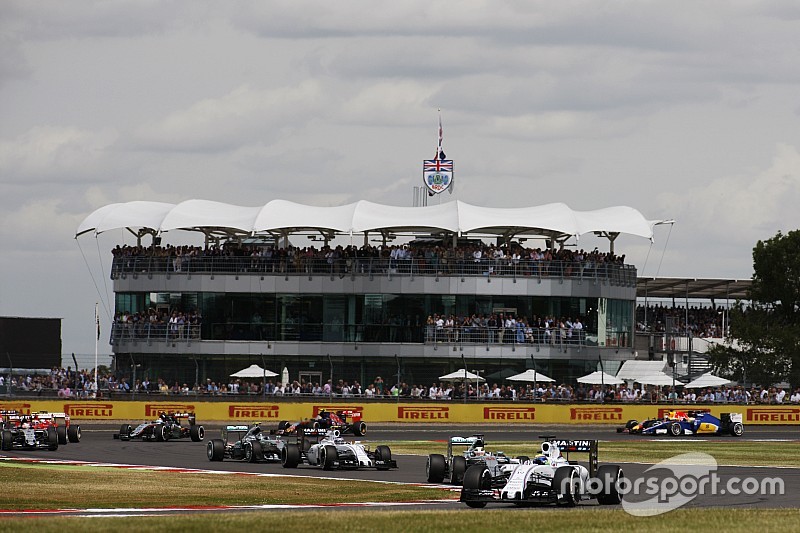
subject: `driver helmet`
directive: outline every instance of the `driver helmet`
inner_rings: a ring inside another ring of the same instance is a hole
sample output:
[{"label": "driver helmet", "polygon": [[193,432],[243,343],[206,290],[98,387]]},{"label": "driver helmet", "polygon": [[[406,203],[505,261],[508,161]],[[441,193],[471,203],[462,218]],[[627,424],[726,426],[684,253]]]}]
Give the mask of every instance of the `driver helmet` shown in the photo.
[{"label": "driver helmet", "polygon": [[543,455],[538,455],[533,459],[533,463],[537,465],[546,465],[548,461],[546,456],[542,454]]}]

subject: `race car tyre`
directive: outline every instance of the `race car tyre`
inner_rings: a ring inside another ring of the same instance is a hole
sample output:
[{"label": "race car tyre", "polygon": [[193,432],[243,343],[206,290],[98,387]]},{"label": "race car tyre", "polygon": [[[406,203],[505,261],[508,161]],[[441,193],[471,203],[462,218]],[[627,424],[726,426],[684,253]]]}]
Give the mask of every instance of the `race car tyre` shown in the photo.
[{"label": "race car tyre", "polygon": [[520,464],[522,464],[530,460],[531,459],[527,456],[523,455],[519,456],[517,458]]},{"label": "race car tyre", "polygon": [[157,442],[161,442],[165,440],[164,436],[165,434],[165,429],[163,425],[159,425],[154,427],[153,431],[153,435],[155,439]]},{"label": "race car tyre", "polygon": [[311,428],[314,429],[319,429],[320,427],[320,423],[317,421],[315,421],[311,423]]},{"label": "race car tyre", "polygon": [[331,470],[335,468],[334,464],[338,459],[338,453],[336,447],[331,445],[325,445],[321,451],[320,461],[322,465],[324,470]]},{"label": "race car tyre", "polygon": [[[391,461],[391,451],[389,447],[384,445],[380,445],[376,447],[375,454],[376,459],[387,462]],[[388,470],[390,466],[379,466],[377,470]]]},{"label": "race car tyre", "polygon": [[207,456],[210,461],[224,461],[225,446],[224,441],[220,439],[213,439],[207,442]]},{"label": "race car tyre", "polygon": [[615,465],[601,465],[597,471],[597,477],[600,481],[602,489],[597,498],[599,505],[616,505],[621,503],[622,498],[619,492],[619,480],[624,478],[623,472],[619,466]]},{"label": "race car tyre", "polygon": [[353,426],[353,432],[355,436],[362,436],[366,434],[367,430],[367,425],[365,422],[361,421],[360,422],[354,423]]},{"label": "race car tyre", "polygon": [[[491,475],[487,467],[483,464],[476,464],[469,467],[466,471],[463,478],[463,485],[464,489],[486,490],[491,488]],[[486,506],[486,502],[472,501],[466,501],[466,506],[473,508],[482,508]]]},{"label": "race car tyre", "polygon": [[466,459],[462,456],[454,456],[452,461],[451,478],[451,484],[458,485],[462,485],[465,473],[467,468]]},{"label": "race car tyre", "polygon": [[680,423],[678,422],[673,422],[669,425],[668,430],[670,435],[673,436],[678,436],[682,435],[683,431],[683,429]]},{"label": "race car tyre", "polygon": [[67,430],[66,426],[61,425],[55,427],[59,445],[66,445],[68,442]]},{"label": "race car tyre", "polygon": [[637,425],[638,425],[638,422],[639,421],[631,419],[633,420],[628,420],[625,425],[625,429],[630,430]]},{"label": "race car tyre", "polygon": [[428,458],[426,466],[427,481],[430,483],[440,483],[444,480],[446,465],[445,457],[440,454],[430,454]]},{"label": "race car tyre", "polygon": [[283,468],[296,468],[300,462],[301,458],[300,448],[295,444],[287,444],[283,449],[281,453],[281,460]]},{"label": "race car tyre", "polygon": [[255,455],[252,443],[246,442],[244,445],[244,460],[249,463],[253,463],[256,462]]},{"label": "race car tyre", "polygon": [[190,437],[193,442],[201,442],[204,438],[204,427],[201,425],[191,425],[190,428]]},{"label": "race car tyre", "polygon": [[2,439],[0,442],[0,448],[4,451],[8,451],[12,449],[13,442],[13,438],[11,430],[2,430]]},{"label": "race car tyre", "polygon": [[731,435],[733,436],[740,437],[743,435],[744,431],[744,427],[742,423],[740,422],[735,422],[731,427]]},{"label": "race car tyre", "polygon": [[76,443],[80,442],[81,436],[81,430],[80,425],[72,425],[68,427],[68,440],[72,443]]},{"label": "race car tyre", "polygon": [[278,425],[278,430],[280,431],[284,430],[290,426],[291,425],[290,422],[283,420],[285,421],[280,421]]},{"label": "race car tyre", "polygon": [[48,450],[53,451],[57,450],[59,445],[59,437],[55,427],[48,428],[47,436]]},{"label": "race car tyre", "polygon": [[564,466],[556,469],[551,484],[551,490],[555,490],[562,497],[557,501],[558,505],[572,507],[576,505],[580,499],[580,482],[579,475],[576,469],[569,466]]}]

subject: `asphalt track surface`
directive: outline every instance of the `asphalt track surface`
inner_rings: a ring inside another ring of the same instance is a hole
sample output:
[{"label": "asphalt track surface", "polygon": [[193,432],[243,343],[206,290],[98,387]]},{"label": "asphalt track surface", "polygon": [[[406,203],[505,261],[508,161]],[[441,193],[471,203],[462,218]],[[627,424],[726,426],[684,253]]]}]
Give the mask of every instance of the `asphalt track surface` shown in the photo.
[{"label": "asphalt track surface", "polygon": [[[163,442],[121,441],[112,438],[120,425],[98,424],[82,424],[83,434],[81,443],[62,446],[55,452],[18,450],[3,452],[3,456],[39,459],[59,459],[134,465],[196,469],[349,479],[377,480],[403,483],[426,484],[425,466],[427,457],[410,455],[394,455],[399,469],[385,472],[370,470],[350,470],[328,471],[306,466],[293,469],[285,469],[279,464],[258,463],[252,464],[236,461],[211,462],[206,458],[206,442],[192,442],[187,439]],[[797,495],[800,491],[800,468],[734,467],[719,466],[716,472],[723,488],[733,478],[752,478],[759,481],[769,478],[781,478],[783,485],[783,494],[700,494],[688,503],[688,507],[795,508],[800,504]],[[541,441],[539,435],[552,435],[566,439],[628,440],[646,437],[617,434],[611,426],[551,426],[537,425],[533,428],[516,426],[507,427],[485,426],[482,431],[490,448],[493,441],[531,442],[532,456]],[[442,441],[442,452],[450,435],[470,435],[476,432],[474,427],[457,425],[374,425],[370,426],[368,435],[359,440],[373,446],[386,442],[407,441]],[[800,430],[795,427],[750,427],[740,440],[763,441],[765,454],[780,454],[781,441],[800,441]],[[620,463],[626,477],[631,480],[641,477],[651,465],[632,463]],[[206,425],[206,439],[218,437],[220,425]],[[467,509],[461,503],[448,503],[435,506],[442,509]],[[691,437],[686,437],[686,452],[692,451]],[[729,439],[725,437],[706,437],[705,440],[718,439]],[[594,506],[594,502],[584,502],[580,506]]]}]

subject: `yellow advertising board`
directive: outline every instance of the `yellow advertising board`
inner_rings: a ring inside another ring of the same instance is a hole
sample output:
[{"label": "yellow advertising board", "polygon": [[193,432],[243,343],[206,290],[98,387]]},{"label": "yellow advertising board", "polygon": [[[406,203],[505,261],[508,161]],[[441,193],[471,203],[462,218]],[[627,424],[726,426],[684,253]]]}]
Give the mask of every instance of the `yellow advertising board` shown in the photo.
[{"label": "yellow advertising board", "polygon": [[194,411],[199,421],[265,422],[292,421],[315,417],[322,409],[331,411],[346,410],[361,411],[366,422],[439,423],[538,424],[624,424],[627,420],[663,417],[668,410],[707,410],[718,417],[723,412],[742,412],[745,425],[800,425],[800,405],[741,406],[737,405],[718,405],[706,406],[630,404],[565,404],[523,403],[509,404],[442,402],[389,402],[381,403],[353,401],[349,402],[263,402],[246,399],[234,402],[216,402],[198,401],[189,397],[178,397],[140,401],[90,400],[79,401],[22,399],[18,400],[0,400],[0,410],[16,410],[22,413],[30,413],[39,411],[64,412],[76,420],[144,420],[156,418],[161,411],[183,412]]}]

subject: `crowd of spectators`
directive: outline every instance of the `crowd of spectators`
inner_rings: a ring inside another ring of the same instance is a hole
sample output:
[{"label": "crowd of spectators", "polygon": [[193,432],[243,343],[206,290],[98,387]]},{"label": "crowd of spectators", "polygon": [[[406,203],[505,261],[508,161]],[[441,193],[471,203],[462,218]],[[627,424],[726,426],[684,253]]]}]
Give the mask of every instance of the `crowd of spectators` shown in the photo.
[{"label": "crowd of spectators", "polygon": [[569,317],[539,316],[534,315],[530,320],[525,316],[517,317],[509,313],[476,314],[461,316],[441,314],[435,314],[427,317],[425,342],[472,342],[496,344],[581,344],[584,338],[584,325],[580,317],[574,319]]},{"label": "crowd of spectators", "polygon": [[221,396],[244,395],[278,397],[335,397],[344,398],[428,400],[451,400],[464,399],[489,400],[563,402],[642,403],[676,403],[699,404],[720,403],[749,404],[800,404],[800,388],[760,387],[726,386],[694,389],[666,386],[591,385],[555,383],[502,384],[495,382],[455,382],[437,381],[428,386],[403,382],[389,384],[379,376],[366,386],[355,380],[340,380],[323,382],[291,381],[286,383],[270,379],[265,381],[235,378],[219,382],[210,379],[193,385],[173,380],[141,378],[131,383],[124,377],[117,379],[112,372],[101,372],[98,388],[93,378],[93,370],[75,370],[55,367],[45,374],[0,375],[0,387],[10,384],[15,393],[26,393],[63,398],[92,398],[122,394]]},{"label": "crowd of spectators", "polygon": [[202,322],[202,314],[196,309],[185,312],[174,308],[171,312],[151,308],[146,311],[132,313],[126,310],[115,313],[113,321],[115,338],[126,338],[168,337],[173,339],[186,338],[200,338],[200,326]]},{"label": "crowd of spectators", "polygon": [[692,306],[688,308],[681,306],[665,306],[660,304],[645,307],[641,305],[637,305],[636,316],[636,328],[637,332],[667,333],[667,318],[673,318],[674,327],[670,333],[677,336],[687,336],[691,333],[692,337],[713,338],[723,337],[723,327],[724,319],[727,315],[728,310],[720,306]]}]

